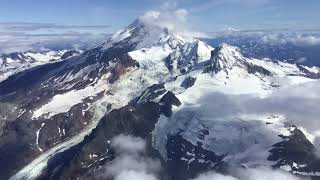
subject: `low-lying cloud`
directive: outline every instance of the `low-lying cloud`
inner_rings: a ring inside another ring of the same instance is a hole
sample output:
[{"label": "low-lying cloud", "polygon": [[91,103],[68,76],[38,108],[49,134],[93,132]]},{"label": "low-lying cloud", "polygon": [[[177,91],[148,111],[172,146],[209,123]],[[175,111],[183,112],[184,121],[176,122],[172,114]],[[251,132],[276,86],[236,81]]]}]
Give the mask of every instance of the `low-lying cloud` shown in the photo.
[{"label": "low-lying cloud", "polygon": [[31,34],[19,32],[6,32],[1,34],[0,41],[0,54],[16,52],[34,51],[38,52],[39,51],[59,50],[66,49],[76,49],[85,50],[91,47],[104,41],[108,36],[103,34],[96,34],[73,32],[55,33],[51,33]]},{"label": "low-lying cloud", "polygon": [[320,36],[317,34],[304,34],[303,32],[299,33],[298,32],[296,33],[265,33],[260,36],[261,40],[265,43],[276,44],[292,44],[298,46],[309,46],[320,45]]},{"label": "low-lying cloud", "polygon": [[224,175],[213,172],[209,172],[207,173],[201,174],[196,178],[191,180],[239,180],[236,178],[228,175]]},{"label": "low-lying cloud", "polygon": [[[231,174],[229,175],[225,175],[219,174],[215,172],[209,172],[200,175],[196,178],[192,180],[271,180],[302,180],[302,178],[299,178],[289,173],[282,170],[278,170],[272,169],[265,167],[260,167],[258,168],[239,169],[235,169],[231,170]],[[306,180],[305,177],[304,180]]]},{"label": "low-lying cloud", "polygon": [[241,94],[243,95],[228,95],[226,94],[213,92],[205,96],[205,98],[198,100],[200,105],[189,109],[189,111],[196,112],[204,112],[206,116],[212,119],[235,118],[242,117],[242,115],[280,115],[286,118],[286,121],[290,124],[298,127],[313,135],[313,137],[309,135],[309,140],[319,148],[318,144],[314,141],[320,136],[320,126],[319,122],[320,112],[320,96],[319,92],[320,86],[320,81],[316,81],[308,82],[303,84],[280,88],[279,90],[275,91],[269,96],[262,98],[256,96]]},{"label": "low-lying cloud", "polygon": [[313,132],[318,131],[320,128],[319,122],[320,112],[320,108],[318,105],[320,102],[320,94],[317,92],[320,88],[320,81],[314,81],[312,82],[305,83],[298,85],[292,86],[285,88],[283,88],[275,92],[270,96],[266,98],[250,98],[242,103],[241,110],[240,112],[249,113],[268,113],[281,114],[287,117],[288,121],[294,124],[305,128]]},{"label": "low-lying cloud", "polygon": [[116,180],[158,180],[158,174],[161,169],[161,165],[160,161],[147,157],[145,152],[146,148],[146,143],[143,139],[130,136],[120,135],[112,139],[111,145],[114,149],[116,153],[116,158],[111,162],[106,164],[105,173],[102,175],[105,177],[113,178]]},{"label": "low-lying cloud", "polygon": [[98,43],[102,42],[106,39],[108,35],[106,33],[110,26],[108,25],[63,25],[51,23],[43,23],[21,22],[0,22],[0,54],[16,52],[35,51],[62,50],[60,49],[79,49],[83,50],[89,48]]},{"label": "low-lying cloud", "polygon": [[320,35],[319,30],[317,31],[308,30],[304,31],[292,31],[288,29],[280,30],[252,30],[248,31],[244,30],[240,30],[234,31],[232,28],[231,31],[228,29],[223,31],[215,32],[208,33],[208,36],[211,36],[213,38],[226,38],[234,39],[231,41],[254,41],[258,42],[262,44],[279,45],[283,45],[290,44],[301,47],[307,46],[311,46],[320,45]]}]

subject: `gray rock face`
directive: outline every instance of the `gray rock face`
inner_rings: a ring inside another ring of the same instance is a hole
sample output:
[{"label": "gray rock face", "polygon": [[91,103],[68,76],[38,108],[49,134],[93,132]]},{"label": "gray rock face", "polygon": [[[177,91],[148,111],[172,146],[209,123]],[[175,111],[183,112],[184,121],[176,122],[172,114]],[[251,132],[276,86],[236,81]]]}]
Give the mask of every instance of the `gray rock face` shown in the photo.
[{"label": "gray rock face", "polygon": [[[128,105],[120,109],[114,110],[104,117],[100,121],[96,128],[92,131],[90,135],[85,138],[81,143],[62,153],[58,154],[49,161],[48,171],[44,173],[41,179],[75,179],[80,178],[91,179],[100,179],[97,175],[105,163],[113,160],[116,155],[110,146],[110,140],[114,137],[121,134],[129,135],[146,139],[150,138],[150,134],[159,118],[161,114],[166,112],[162,110],[172,108],[171,105],[177,105],[177,98],[171,93],[167,93],[164,97],[166,103],[157,103],[153,102],[139,103],[133,106]],[[147,149],[149,156],[153,154],[155,150],[148,146],[151,149]],[[91,154],[98,155],[92,159]],[[167,108],[163,107],[168,106]]]},{"label": "gray rock face", "polygon": [[[43,152],[57,144],[66,140],[82,131],[92,123],[93,118],[93,114],[86,111],[90,105],[100,99],[107,92],[101,92],[92,97],[84,99],[81,103],[75,105],[67,112],[58,114],[50,117],[42,116],[37,118],[37,120],[33,120],[32,112],[49,102],[55,95],[85,88],[91,84],[93,79],[101,78],[105,74],[109,73],[112,75],[108,82],[111,84],[117,81],[119,77],[127,72],[127,68],[140,66],[139,64],[126,54],[131,49],[128,44],[126,50],[114,48],[107,50],[101,50],[101,47],[86,52],[80,56],[72,57],[66,60],[39,66],[29,69],[13,75],[0,83],[0,106],[2,107],[0,119],[0,152],[1,165],[6,167],[0,167],[3,171],[0,170],[0,177],[6,179]],[[94,66],[98,66],[95,69],[87,73],[81,73],[83,69]],[[66,81],[67,76],[79,74],[79,77]]]},{"label": "gray rock face", "polygon": [[192,77],[188,76],[190,77],[188,77],[182,82],[180,86],[187,89],[188,88],[192,87],[196,81],[196,78]]},{"label": "gray rock face", "polygon": [[80,52],[75,50],[71,50],[66,52],[59,58],[62,59],[66,59],[76,55],[79,55],[80,53]]},{"label": "gray rock face", "polygon": [[270,155],[268,158],[268,160],[276,162],[273,167],[289,166],[293,172],[297,173],[302,172],[308,172],[310,173],[319,172],[320,168],[320,160],[316,154],[316,150],[312,143],[306,138],[302,131],[297,128],[293,126],[291,131],[291,135],[287,136],[281,136],[283,139],[283,141],[273,145],[273,147],[270,151]]},{"label": "gray rock face", "polygon": [[253,74],[258,73],[265,76],[272,76],[272,73],[264,68],[246,61],[246,58],[241,55],[240,50],[234,47],[229,46],[229,45],[224,44],[214,49],[211,53],[211,59],[207,62],[203,71],[203,73],[212,73],[216,74],[220,71],[225,71],[227,74],[229,70],[236,66],[246,69],[249,73]]}]

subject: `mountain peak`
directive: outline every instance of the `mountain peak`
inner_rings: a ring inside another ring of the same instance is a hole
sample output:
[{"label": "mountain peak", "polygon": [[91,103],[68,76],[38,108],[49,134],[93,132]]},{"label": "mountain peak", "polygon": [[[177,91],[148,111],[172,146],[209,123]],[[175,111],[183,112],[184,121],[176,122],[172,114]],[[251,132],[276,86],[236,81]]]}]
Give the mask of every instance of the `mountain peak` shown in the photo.
[{"label": "mountain peak", "polygon": [[222,44],[216,48],[212,51],[211,52],[211,58],[210,60],[212,64],[214,71],[217,72],[221,70],[232,69],[233,66],[243,64],[244,59],[245,59],[240,52],[239,48],[225,44]]},{"label": "mountain peak", "polygon": [[214,58],[217,57],[226,61],[231,61],[231,63],[235,61],[237,59],[243,59],[243,57],[241,53],[240,54],[240,49],[237,47],[233,46],[223,43],[217,47],[211,52],[211,56]]},{"label": "mountain peak", "polygon": [[174,39],[178,41],[180,41],[184,42],[183,38],[180,37],[174,34],[169,33],[168,29],[150,24],[145,23],[138,19],[132,23],[128,26],[118,31],[109,39],[108,39],[106,43],[104,43],[104,49],[106,49],[118,43],[124,42],[129,43],[137,47],[134,49],[146,48],[150,47],[156,44],[163,43],[165,43]]},{"label": "mountain peak", "polygon": [[[194,42],[194,37],[188,37],[183,30],[179,31],[174,27],[178,25],[167,21],[163,21],[161,13],[157,12],[152,12],[140,17],[135,20],[130,24],[124,28],[118,31],[110,38],[103,44],[104,50],[122,42],[132,44],[136,47],[133,49],[148,48],[155,45],[164,44],[168,43],[174,46],[180,45],[186,42]],[[174,49],[177,47],[173,47]]]},{"label": "mountain peak", "polygon": [[259,65],[253,64],[249,59],[245,57],[240,53],[240,49],[238,47],[232,46],[226,44],[222,44],[216,48],[212,51],[211,52],[211,57],[207,64],[206,64],[205,68],[203,72],[205,73],[212,72],[217,73],[221,71],[223,71],[227,73],[225,74],[229,74],[231,69],[232,70],[235,66],[245,71],[246,73],[244,74],[253,74],[257,73],[263,76],[272,76],[272,73],[263,67]]},{"label": "mountain peak", "polygon": [[220,69],[218,70],[226,69],[230,69],[235,65],[241,63],[241,60],[242,62],[244,58],[240,52],[239,48],[225,44],[223,44],[211,51],[211,60],[216,64],[216,68]]}]

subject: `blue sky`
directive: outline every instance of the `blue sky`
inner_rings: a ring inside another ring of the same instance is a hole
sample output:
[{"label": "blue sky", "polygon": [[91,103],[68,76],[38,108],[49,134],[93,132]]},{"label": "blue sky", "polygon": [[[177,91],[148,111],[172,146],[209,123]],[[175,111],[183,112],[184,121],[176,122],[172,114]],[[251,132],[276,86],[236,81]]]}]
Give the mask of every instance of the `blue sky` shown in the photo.
[{"label": "blue sky", "polygon": [[[178,0],[174,1],[154,0],[55,0],[0,0],[0,22],[12,22],[19,23],[23,22],[36,23],[52,23],[56,25],[80,26],[105,25],[97,27],[91,27],[91,30],[98,33],[107,32],[111,32],[121,27],[126,25],[145,12],[149,10],[174,9],[186,9],[189,13],[190,24],[198,30],[207,32],[220,30],[228,27],[232,27],[243,30],[252,29],[281,29],[285,28],[294,29],[319,29],[320,25],[319,21],[320,15],[320,0],[221,0]],[[69,29],[70,28],[59,28],[61,29]]]}]

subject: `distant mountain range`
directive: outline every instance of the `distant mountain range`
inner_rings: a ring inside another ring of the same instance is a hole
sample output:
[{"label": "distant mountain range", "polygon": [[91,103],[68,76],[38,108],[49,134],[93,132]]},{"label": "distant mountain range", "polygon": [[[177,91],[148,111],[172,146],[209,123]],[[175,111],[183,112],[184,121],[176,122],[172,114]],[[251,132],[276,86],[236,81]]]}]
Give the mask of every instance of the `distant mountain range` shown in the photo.
[{"label": "distant mountain range", "polygon": [[246,56],[260,59],[265,58],[299,64],[313,66],[315,65],[320,66],[320,56],[318,52],[320,51],[320,31],[295,31],[285,30],[255,31],[229,31],[231,30],[211,34],[213,38],[204,39],[204,41],[211,45],[215,47],[222,43],[227,43],[231,45],[237,46],[241,48],[241,52]]},{"label": "distant mountain range", "polygon": [[53,62],[55,61],[62,60],[66,59],[75,55],[79,55],[81,51],[71,50],[63,50],[59,51],[55,51],[37,52],[28,52],[20,53],[22,52],[5,54],[0,55],[0,81],[4,80],[11,75],[15,74],[19,72],[35,66]]}]

